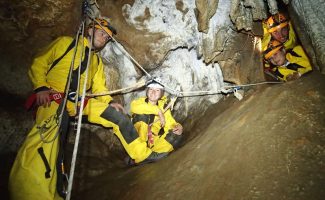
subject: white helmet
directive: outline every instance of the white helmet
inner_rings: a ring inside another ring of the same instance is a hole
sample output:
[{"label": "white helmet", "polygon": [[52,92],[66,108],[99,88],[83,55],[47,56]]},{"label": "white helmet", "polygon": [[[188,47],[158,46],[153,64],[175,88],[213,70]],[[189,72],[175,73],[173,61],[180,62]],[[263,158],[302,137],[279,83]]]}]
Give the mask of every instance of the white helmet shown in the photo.
[{"label": "white helmet", "polygon": [[164,89],[164,87],[161,83],[161,79],[159,78],[155,78],[153,79],[148,82],[146,87],[149,88]]}]

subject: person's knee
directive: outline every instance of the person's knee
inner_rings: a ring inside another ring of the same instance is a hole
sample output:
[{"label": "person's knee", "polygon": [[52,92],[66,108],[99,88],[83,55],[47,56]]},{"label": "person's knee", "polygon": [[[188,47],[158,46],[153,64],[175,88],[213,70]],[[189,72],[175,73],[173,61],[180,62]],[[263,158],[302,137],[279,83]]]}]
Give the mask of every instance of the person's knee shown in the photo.
[{"label": "person's knee", "polygon": [[119,130],[124,139],[128,144],[135,140],[137,137],[138,139],[138,135],[130,119],[125,115],[115,110],[113,107],[109,106],[104,111],[100,116],[101,117],[115,124],[119,127]]},{"label": "person's knee", "polygon": [[174,149],[178,147],[179,147],[181,141],[182,135],[177,135],[171,131],[169,131],[166,136],[165,139],[168,142],[172,145]]}]

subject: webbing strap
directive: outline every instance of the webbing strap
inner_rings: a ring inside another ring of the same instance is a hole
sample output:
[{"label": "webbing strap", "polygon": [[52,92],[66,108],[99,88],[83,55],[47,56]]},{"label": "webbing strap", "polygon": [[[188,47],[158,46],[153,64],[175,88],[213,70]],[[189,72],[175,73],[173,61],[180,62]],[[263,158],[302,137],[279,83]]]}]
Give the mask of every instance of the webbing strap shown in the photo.
[{"label": "webbing strap", "polygon": [[64,53],[63,55],[62,55],[53,62],[50,68],[47,73],[48,74],[60,60],[73,48],[76,40],[74,39],[70,44],[67,49]]},{"label": "webbing strap", "polygon": [[84,73],[87,67],[87,63],[89,58],[89,49],[87,46],[85,49],[85,54],[84,58],[82,62],[78,68],[74,70],[73,71],[72,75],[71,82],[69,90],[69,93],[74,92],[78,91],[77,90],[79,79],[79,68],[80,66],[80,75]]},{"label": "webbing strap", "polygon": [[44,151],[42,147],[39,147],[41,148],[37,148],[39,149],[37,150],[41,157],[43,162],[44,162],[44,163],[46,170],[45,174],[45,178],[50,178],[50,175],[51,169],[47,159],[44,153]]}]

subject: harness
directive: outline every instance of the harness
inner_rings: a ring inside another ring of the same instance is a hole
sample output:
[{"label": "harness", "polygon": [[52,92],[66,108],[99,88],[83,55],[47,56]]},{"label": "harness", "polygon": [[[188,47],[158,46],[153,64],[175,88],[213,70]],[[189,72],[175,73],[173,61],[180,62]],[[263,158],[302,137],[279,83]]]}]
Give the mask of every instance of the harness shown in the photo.
[{"label": "harness", "polygon": [[[68,98],[71,102],[76,100],[76,91],[78,86],[78,82],[79,76],[78,78],[79,70],[79,66],[77,69],[73,70],[70,87],[69,90]],[[48,75],[52,69],[63,59],[66,54],[74,48],[74,45],[76,40],[74,39],[70,44],[64,53],[51,64],[50,68],[47,72]],[[26,101],[24,106],[26,110],[30,110],[38,107],[35,105],[36,101],[36,94],[34,93],[28,97]],[[87,46],[85,49],[85,56],[81,64],[80,65],[80,74],[84,73],[87,67],[87,63],[88,57],[89,48]],[[60,104],[65,95],[65,93],[52,93],[54,94],[50,94],[50,101],[54,101],[58,104]],[[86,98],[85,101],[84,107],[86,106],[89,98]]]}]

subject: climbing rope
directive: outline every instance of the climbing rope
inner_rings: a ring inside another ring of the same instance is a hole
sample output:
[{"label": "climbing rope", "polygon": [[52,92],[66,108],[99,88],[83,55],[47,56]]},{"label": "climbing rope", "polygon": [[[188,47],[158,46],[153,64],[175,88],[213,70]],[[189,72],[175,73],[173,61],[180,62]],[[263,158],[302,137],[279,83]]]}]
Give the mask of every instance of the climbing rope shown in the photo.
[{"label": "climbing rope", "polygon": [[[262,82],[247,84],[239,85],[227,86],[223,86],[220,90],[212,91],[203,90],[197,91],[191,91],[183,92],[176,89],[171,89],[172,93],[171,93],[173,96],[182,97],[202,96],[205,95],[226,94],[231,93],[240,89],[244,87],[248,87],[253,86],[267,84],[281,84],[284,82],[274,82],[264,81],[266,82]],[[122,94],[127,93],[138,89],[146,85],[145,80],[141,80],[135,84],[131,86],[103,93],[88,94],[85,96],[89,97],[106,96],[104,95]],[[167,85],[163,84],[160,80],[159,82],[154,79],[152,80],[154,80],[162,85],[162,86],[167,87]]]},{"label": "climbing rope", "polygon": [[[123,51],[121,52],[124,52],[138,67],[138,68],[142,70],[145,74],[147,76],[150,78],[151,78],[151,75],[136,61],[123,47],[122,49],[119,45],[115,45],[121,50]],[[96,19],[91,16],[89,16],[92,20],[96,22],[102,29],[106,31],[106,29],[104,29],[104,28]],[[112,36],[111,37],[114,42],[114,44],[117,44],[118,43],[116,39]],[[109,34],[108,32],[107,34]]]},{"label": "climbing rope", "polygon": [[87,93],[86,96],[89,97],[95,97],[108,95],[119,94],[123,94],[133,91],[142,87],[146,85],[146,84],[145,80],[141,80],[135,84],[131,86],[120,89],[110,91],[102,93],[91,94]]},{"label": "climbing rope", "polygon": [[90,64],[91,58],[93,39],[94,31],[92,35],[91,33],[90,42],[90,46],[88,50],[89,51],[88,54],[89,56],[87,61],[87,65],[85,73],[85,79],[83,87],[82,95],[81,97],[79,110],[78,114],[78,118],[77,129],[74,147],[72,157],[70,171],[68,184],[68,188],[67,193],[66,200],[70,200],[71,196],[72,187],[74,174],[75,168],[76,159],[78,151],[78,147],[80,138],[80,134],[82,122],[82,113],[84,105],[86,94],[86,90],[88,75],[88,69]]},{"label": "climbing rope", "polygon": [[266,82],[262,82],[247,84],[239,85],[227,86],[223,86],[220,90],[212,91],[193,91],[183,92],[179,92],[179,96],[182,97],[200,96],[207,95],[222,94],[226,94],[231,93],[235,90],[238,90],[244,87],[248,87],[253,86],[267,84],[281,84],[284,82],[274,82],[264,81]]}]

